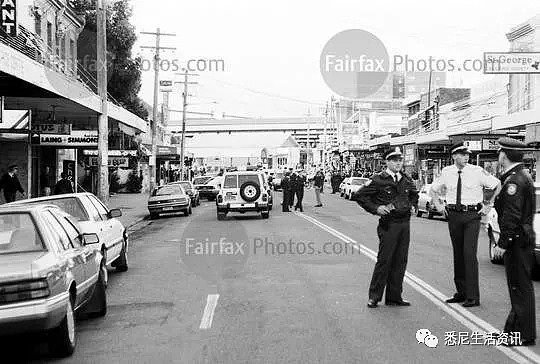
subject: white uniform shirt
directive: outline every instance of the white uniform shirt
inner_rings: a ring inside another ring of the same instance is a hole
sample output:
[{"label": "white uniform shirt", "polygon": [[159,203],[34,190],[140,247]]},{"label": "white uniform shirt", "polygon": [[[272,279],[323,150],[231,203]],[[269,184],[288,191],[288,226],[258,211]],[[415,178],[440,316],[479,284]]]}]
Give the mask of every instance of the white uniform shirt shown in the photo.
[{"label": "white uniform shirt", "polygon": [[[461,195],[461,204],[466,205],[473,205],[483,202],[484,198],[483,189],[495,189],[499,183],[498,179],[490,174],[481,167],[469,164],[466,164],[462,170],[461,177],[462,184]],[[443,168],[440,177],[433,182],[431,186],[431,191],[441,195],[446,195],[446,200],[447,204],[455,204],[457,195],[458,169],[454,164]]]}]

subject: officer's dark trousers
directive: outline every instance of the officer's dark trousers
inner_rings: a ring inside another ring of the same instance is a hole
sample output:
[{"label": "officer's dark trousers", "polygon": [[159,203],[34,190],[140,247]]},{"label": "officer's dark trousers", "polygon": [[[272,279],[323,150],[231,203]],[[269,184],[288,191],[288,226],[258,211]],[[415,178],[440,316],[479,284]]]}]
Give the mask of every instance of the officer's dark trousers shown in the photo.
[{"label": "officer's dark trousers", "polygon": [[288,203],[289,207],[292,207],[294,205],[294,201],[295,193],[296,192],[295,189],[290,189],[288,193],[289,198]]},{"label": "officer's dark trousers", "polygon": [[283,194],[282,207],[282,211],[284,212],[288,212],[289,210],[289,190],[285,189],[283,189]]},{"label": "officer's dark trousers", "polygon": [[386,301],[400,301],[402,298],[402,290],[404,275],[406,270],[410,235],[410,221],[408,220],[400,222],[388,222],[386,226],[382,227],[380,221],[377,230],[380,243],[379,246],[377,260],[374,270],[369,290],[369,298],[380,302],[386,285]]},{"label": "officer's dark trousers", "polygon": [[448,225],[453,248],[454,274],[454,280],[458,294],[467,299],[474,300],[479,300],[479,289],[478,266],[477,256],[478,240],[481,216],[475,211],[460,212],[448,210]]},{"label": "officer's dark trousers", "polygon": [[531,273],[535,258],[531,249],[520,248],[517,244],[504,252],[504,260],[511,303],[511,310],[507,318],[504,329],[505,332],[521,332],[521,340],[536,340],[535,296],[534,289],[531,279]]},{"label": "officer's dark trousers", "polygon": [[303,187],[302,189],[297,189],[296,192],[297,202],[295,206],[295,210],[297,208],[303,211],[303,206],[302,204],[304,193]]}]

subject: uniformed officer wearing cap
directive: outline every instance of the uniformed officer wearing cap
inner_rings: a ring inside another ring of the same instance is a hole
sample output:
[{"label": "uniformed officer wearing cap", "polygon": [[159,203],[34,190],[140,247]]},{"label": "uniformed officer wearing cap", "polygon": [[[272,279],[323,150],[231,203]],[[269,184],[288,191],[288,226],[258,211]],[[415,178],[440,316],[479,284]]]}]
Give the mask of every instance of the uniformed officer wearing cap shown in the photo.
[{"label": "uniformed officer wearing cap", "polygon": [[385,305],[400,306],[409,306],[410,303],[402,299],[402,286],[407,263],[410,235],[410,224],[411,208],[418,204],[418,192],[411,178],[401,170],[403,165],[403,156],[399,148],[388,150],[384,155],[387,166],[386,170],[374,175],[353,197],[361,207],[373,214],[381,216],[377,230],[380,242],[378,254],[369,290],[368,307],[372,308],[377,307],[378,302],[382,300],[383,292],[386,286]]},{"label": "uniformed officer wearing cap", "polygon": [[[449,303],[463,302],[463,307],[471,307],[480,305],[477,251],[481,216],[487,214],[491,208],[493,200],[500,189],[500,181],[495,177],[491,175],[481,167],[468,164],[470,150],[462,142],[452,146],[451,151],[454,164],[442,169],[440,177],[432,183],[430,193],[432,197],[432,204],[447,217],[449,230],[453,248],[454,280],[457,292],[445,302]],[[496,190],[488,203],[484,204],[484,189]],[[441,203],[445,194],[446,209]]]},{"label": "uniformed officer wearing cap", "polygon": [[495,204],[501,233],[498,245],[505,250],[504,261],[511,304],[511,309],[504,327],[504,332],[519,332],[523,345],[534,345],[536,337],[535,296],[534,289],[531,279],[531,272],[534,265],[534,256],[535,234],[533,227],[533,221],[536,208],[535,203],[535,187],[531,177],[522,164],[524,151],[527,147],[525,143],[507,137],[499,139],[499,164],[504,170],[500,178],[502,185],[500,194],[496,197]]}]

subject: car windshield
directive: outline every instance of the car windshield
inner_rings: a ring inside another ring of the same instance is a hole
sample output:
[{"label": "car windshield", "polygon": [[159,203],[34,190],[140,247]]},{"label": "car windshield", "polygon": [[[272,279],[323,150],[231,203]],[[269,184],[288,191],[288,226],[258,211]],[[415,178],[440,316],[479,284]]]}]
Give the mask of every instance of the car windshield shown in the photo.
[{"label": "car windshield", "polygon": [[180,182],[180,184],[184,190],[192,190],[192,187],[190,182]]},{"label": "car windshield", "polygon": [[364,185],[367,180],[368,179],[353,179],[351,183],[353,185]]},{"label": "car windshield", "polygon": [[55,198],[47,199],[29,203],[27,203],[31,205],[46,204],[52,204],[58,207],[66,212],[72,216],[78,221],[88,221],[89,219],[81,203],[78,198],[74,197],[67,197],[65,198]]},{"label": "car windshield", "polygon": [[32,218],[29,213],[5,213],[0,215],[0,254],[14,253],[36,251],[44,251],[45,248]]},{"label": "car windshield", "polygon": [[171,195],[184,194],[182,187],[179,185],[167,185],[162,187],[161,187],[154,191],[153,196],[162,196]]},{"label": "car windshield", "polygon": [[259,184],[259,176],[257,175],[250,174],[248,175],[238,175],[238,185],[241,186],[246,182],[250,181],[251,182],[255,182],[258,186]]},{"label": "car windshield", "polygon": [[200,177],[194,178],[193,183],[194,184],[204,184],[209,181],[209,180],[213,178],[209,176],[204,176],[206,177]]}]

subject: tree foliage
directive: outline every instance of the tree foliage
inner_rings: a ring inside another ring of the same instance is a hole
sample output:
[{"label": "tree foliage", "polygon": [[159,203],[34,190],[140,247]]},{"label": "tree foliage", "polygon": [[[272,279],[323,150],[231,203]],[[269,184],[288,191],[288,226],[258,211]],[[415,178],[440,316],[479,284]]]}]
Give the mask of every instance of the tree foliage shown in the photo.
[{"label": "tree foliage", "polygon": [[[141,77],[141,57],[132,58],[132,50],[137,38],[135,28],[130,22],[132,10],[129,0],[120,0],[108,5],[106,14],[107,46],[108,93],[123,105],[122,106],[136,115],[144,119],[148,119],[148,112],[138,95],[142,84]],[[86,21],[84,29],[78,39],[78,60],[84,71],[97,80],[97,50],[96,0],[74,0],[73,4],[77,12],[83,15]]]}]

